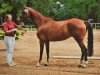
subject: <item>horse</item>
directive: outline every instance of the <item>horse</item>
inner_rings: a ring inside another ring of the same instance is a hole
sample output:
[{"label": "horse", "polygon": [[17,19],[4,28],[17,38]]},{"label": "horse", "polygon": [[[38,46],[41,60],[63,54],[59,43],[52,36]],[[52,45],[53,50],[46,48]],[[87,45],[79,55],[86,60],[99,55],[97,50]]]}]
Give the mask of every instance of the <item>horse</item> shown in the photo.
[{"label": "horse", "polygon": [[[76,18],[74,18],[66,20],[60,21],[56,21],[52,19],[46,17],[42,15],[42,14],[30,7],[25,7],[22,11],[22,12],[18,17],[19,20],[24,20],[28,18],[29,18],[34,22],[32,23],[36,26],[37,32],[37,36],[39,40],[40,48],[40,52],[39,63],[38,61],[37,66],[41,66],[42,64],[42,57],[44,46],[45,45],[46,47],[47,61],[45,65],[47,65],[45,66],[49,65],[49,45],[50,41],[60,41],[65,40],[71,37],[73,37],[78,44],[81,49],[82,55],[81,53],[80,65],[78,65],[84,68],[86,68],[86,67],[88,63],[88,58],[86,57],[91,56],[92,56],[94,51],[93,50],[93,29],[91,25],[88,21],[84,22],[86,21]],[[88,30],[88,45],[87,47],[85,46],[83,41],[85,36],[87,32]]]}]

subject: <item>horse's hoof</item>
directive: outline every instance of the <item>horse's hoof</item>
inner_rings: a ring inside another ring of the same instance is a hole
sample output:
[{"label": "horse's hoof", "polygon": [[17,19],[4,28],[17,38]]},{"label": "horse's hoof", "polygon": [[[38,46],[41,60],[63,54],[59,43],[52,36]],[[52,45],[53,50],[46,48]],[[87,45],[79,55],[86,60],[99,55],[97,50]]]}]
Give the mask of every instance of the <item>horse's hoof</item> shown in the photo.
[{"label": "horse's hoof", "polygon": [[49,62],[48,61],[45,65],[45,66],[49,66]]},{"label": "horse's hoof", "polygon": [[37,67],[41,67],[43,65],[41,63],[37,63]]},{"label": "horse's hoof", "polygon": [[82,60],[79,66],[79,67],[86,68],[86,66],[88,63],[88,61],[86,61]]},{"label": "horse's hoof", "polygon": [[43,65],[45,66],[49,66],[48,62],[47,64]]},{"label": "horse's hoof", "polygon": [[80,64],[79,67],[86,68],[86,64]]},{"label": "horse's hoof", "polygon": [[45,66],[49,66],[48,62],[46,65],[45,63]]},{"label": "horse's hoof", "polygon": [[37,63],[37,67],[41,66],[39,65],[41,64]]}]

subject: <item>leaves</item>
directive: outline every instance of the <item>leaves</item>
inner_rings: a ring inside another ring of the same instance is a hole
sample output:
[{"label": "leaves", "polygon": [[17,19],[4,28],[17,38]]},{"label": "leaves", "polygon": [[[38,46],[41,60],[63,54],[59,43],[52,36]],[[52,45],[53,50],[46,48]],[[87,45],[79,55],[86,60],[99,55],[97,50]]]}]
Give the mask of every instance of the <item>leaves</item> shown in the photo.
[{"label": "leaves", "polygon": [[89,18],[92,18],[97,21],[100,21],[100,0],[0,0],[0,14],[3,13],[7,13],[7,11],[11,11],[14,10],[15,7],[17,11],[16,10],[17,14],[16,12],[17,16],[21,11],[22,10],[21,6],[24,4],[26,4],[28,6],[33,8],[38,11],[44,15],[48,17],[50,17],[57,20],[63,20],[75,17],[78,18],[86,20]]},{"label": "leaves", "polygon": [[[26,30],[17,30],[14,37],[15,37],[16,40],[20,39],[23,35],[24,37],[24,32],[25,34]],[[5,32],[0,30],[0,39],[3,40],[5,35]]]},{"label": "leaves", "polygon": [[12,10],[12,6],[9,4],[2,3],[1,5],[0,12],[0,13],[4,13],[9,10]]}]

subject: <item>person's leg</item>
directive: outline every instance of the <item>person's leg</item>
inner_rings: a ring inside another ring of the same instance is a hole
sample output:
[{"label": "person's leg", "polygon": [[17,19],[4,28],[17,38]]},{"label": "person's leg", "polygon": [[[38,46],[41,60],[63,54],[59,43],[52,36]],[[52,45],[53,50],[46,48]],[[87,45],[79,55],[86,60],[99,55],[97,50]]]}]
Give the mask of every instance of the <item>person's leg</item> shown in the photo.
[{"label": "person's leg", "polygon": [[6,35],[4,39],[6,46],[6,62],[7,62],[9,66],[15,66],[11,64],[12,60],[13,48],[13,44],[12,37],[7,36]]},{"label": "person's leg", "polygon": [[14,65],[16,65],[13,61],[13,54],[15,46],[15,39],[16,38],[12,37],[12,56],[11,54],[12,62],[10,62]]}]

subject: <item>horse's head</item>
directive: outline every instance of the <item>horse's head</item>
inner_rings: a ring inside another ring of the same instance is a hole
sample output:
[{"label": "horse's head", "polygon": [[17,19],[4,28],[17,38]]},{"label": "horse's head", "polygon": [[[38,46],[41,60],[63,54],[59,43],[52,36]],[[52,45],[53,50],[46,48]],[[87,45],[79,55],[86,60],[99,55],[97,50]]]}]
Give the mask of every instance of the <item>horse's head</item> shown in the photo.
[{"label": "horse's head", "polygon": [[30,18],[35,25],[37,24],[38,25],[42,25],[44,23],[45,17],[35,10],[29,7],[24,7],[21,13],[18,17],[19,18],[17,18],[19,22],[22,21],[24,21],[28,18]]},{"label": "horse's head", "polygon": [[26,8],[22,10],[21,14],[18,16],[18,20],[24,20],[28,18],[30,14],[29,13],[29,8],[26,7]]}]

